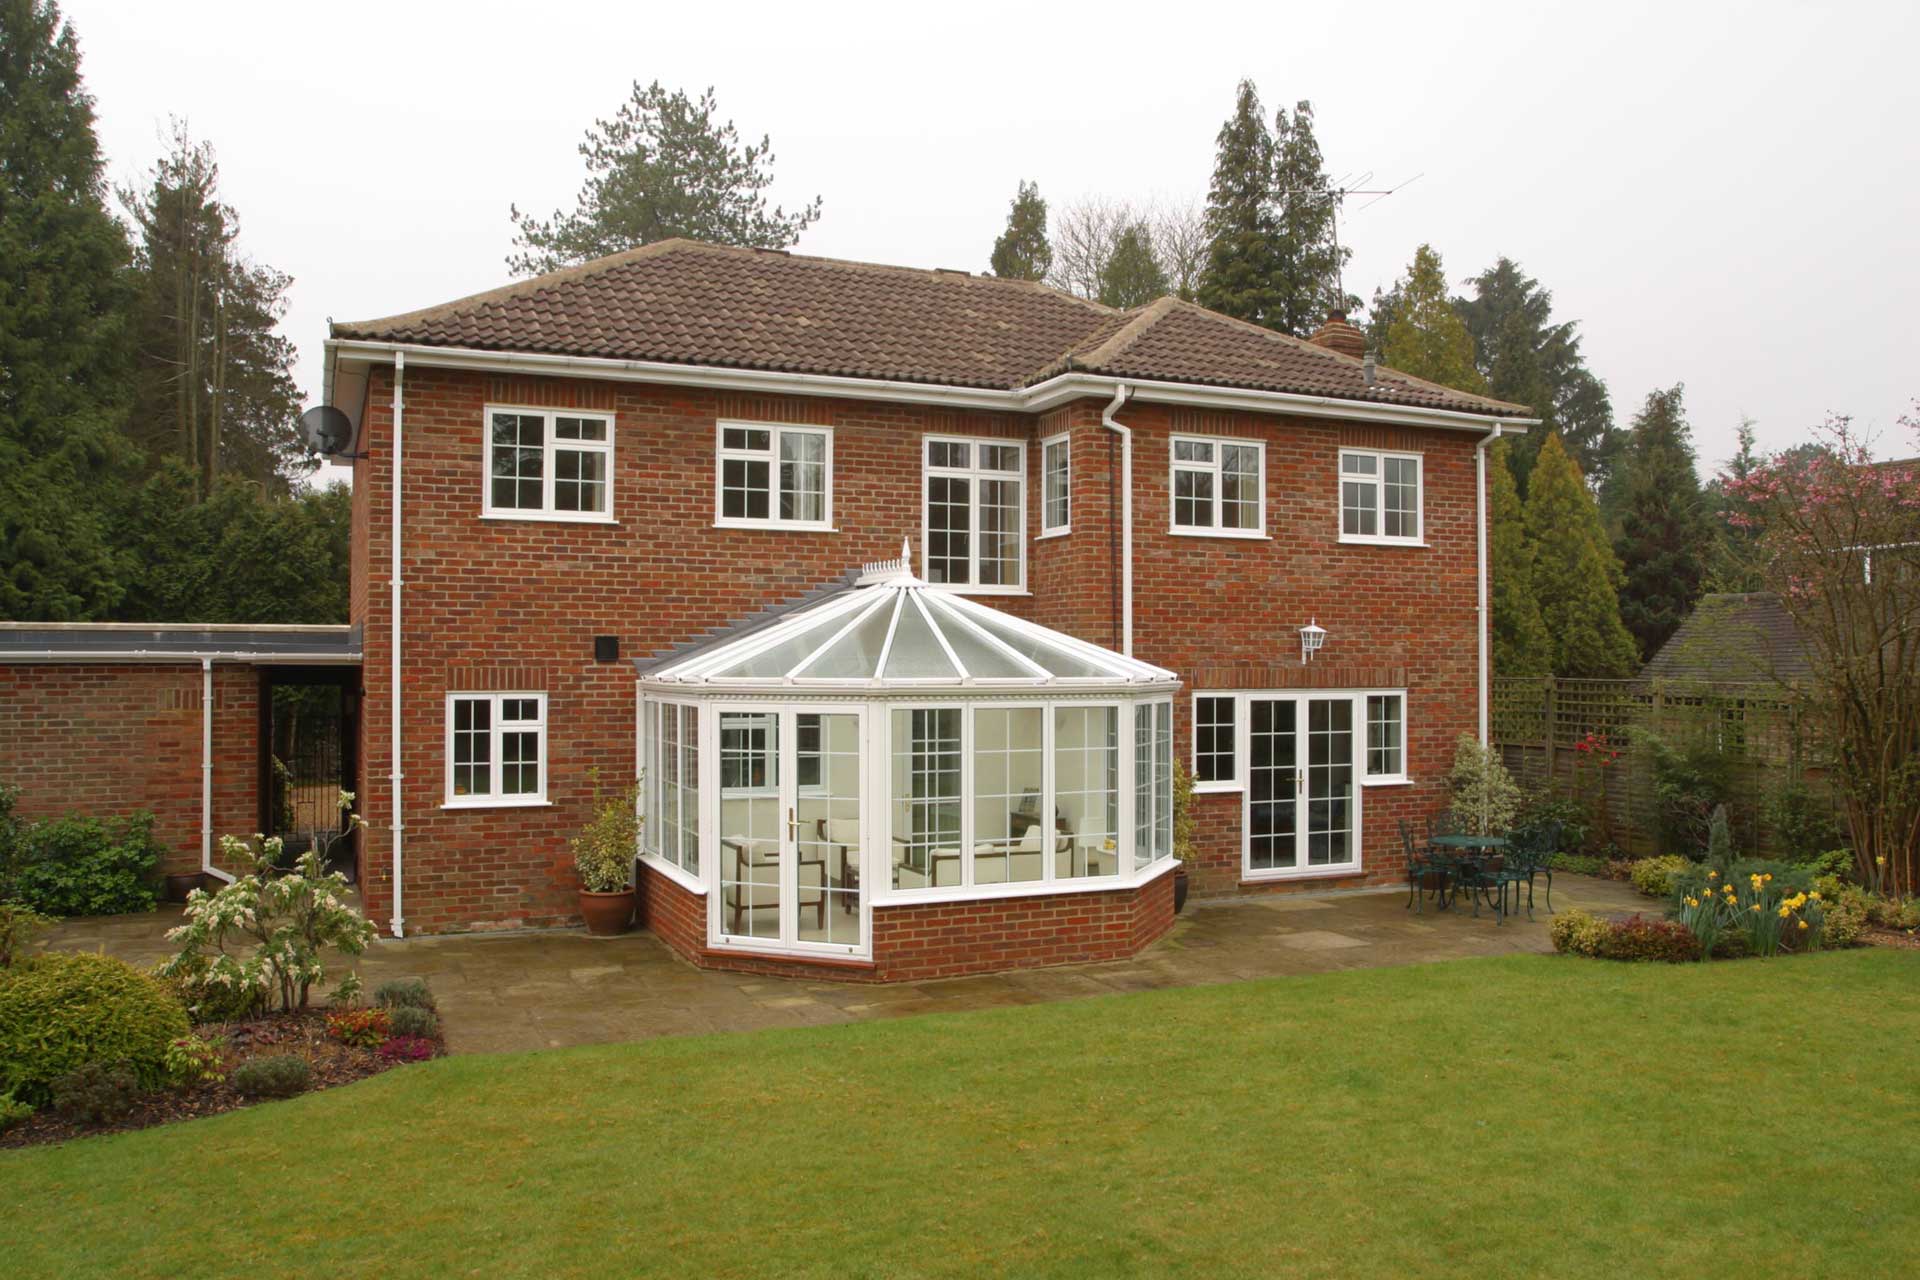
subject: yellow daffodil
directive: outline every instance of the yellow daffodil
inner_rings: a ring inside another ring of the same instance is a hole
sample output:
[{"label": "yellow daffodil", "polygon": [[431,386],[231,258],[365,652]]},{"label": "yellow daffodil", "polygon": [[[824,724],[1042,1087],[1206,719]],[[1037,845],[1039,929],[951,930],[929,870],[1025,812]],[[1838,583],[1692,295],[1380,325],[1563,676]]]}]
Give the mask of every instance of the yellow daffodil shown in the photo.
[{"label": "yellow daffodil", "polygon": [[1762,905],[1756,902],[1750,908],[1753,913],[1760,913],[1762,910]]},{"label": "yellow daffodil", "polygon": [[1877,865],[1885,865],[1886,859],[1884,855],[1876,856],[1875,861]]},{"label": "yellow daffodil", "polygon": [[1766,882],[1770,882],[1773,878],[1770,872],[1762,875],[1761,879]]},{"label": "yellow daffodil", "polygon": [[1807,896],[1814,901],[1821,901],[1821,895],[1817,890],[1812,892]]},{"label": "yellow daffodil", "polygon": [[1718,874],[1717,870],[1710,869],[1708,873],[1708,879],[1717,879]]},{"label": "yellow daffodil", "polygon": [[1805,930],[1809,928],[1808,922],[1804,920],[1798,921],[1798,929]]},{"label": "yellow daffodil", "polygon": [[1788,918],[1792,913],[1792,908],[1784,904],[1779,909],[1777,914],[1782,918]]}]

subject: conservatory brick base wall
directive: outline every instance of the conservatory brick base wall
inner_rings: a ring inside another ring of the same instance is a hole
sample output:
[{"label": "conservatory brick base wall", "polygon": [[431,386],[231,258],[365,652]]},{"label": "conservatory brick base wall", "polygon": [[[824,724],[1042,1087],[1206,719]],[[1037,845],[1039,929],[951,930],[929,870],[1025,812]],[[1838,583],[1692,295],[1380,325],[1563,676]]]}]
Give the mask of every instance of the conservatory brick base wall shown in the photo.
[{"label": "conservatory brick base wall", "polygon": [[700,967],[787,977],[881,982],[912,981],[1009,970],[1122,959],[1134,955],[1166,933],[1174,920],[1171,870],[1135,889],[876,908],[873,913],[873,960],[795,960],[747,955],[707,947],[705,900],[660,871],[641,866],[639,921],[686,959]]},{"label": "conservatory brick base wall", "polygon": [[[165,850],[159,872],[185,875],[200,869],[202,782],[202,669],[192,664],[0,663],[0,741],[8,745],[7,762],[0,781],[18,788],[17,814],[26,819],[72,814],[105,819],[145,810],[154,814],[154,837]],[[214,835],[251,833],[258,828],[259,676],[252,668],[216,665],[214,669]]]}]

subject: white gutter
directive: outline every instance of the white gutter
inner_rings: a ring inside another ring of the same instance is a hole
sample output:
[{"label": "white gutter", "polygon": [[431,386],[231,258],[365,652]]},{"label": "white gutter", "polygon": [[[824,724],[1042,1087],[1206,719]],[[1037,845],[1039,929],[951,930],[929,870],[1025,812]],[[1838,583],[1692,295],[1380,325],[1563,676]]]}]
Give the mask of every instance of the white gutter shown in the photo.
[{"label": "white gutter", "polygon": [[406,351],[395,351],[392,401],[393,430],[390,551],[390,779],[392,866],[392,914],[389,925],[394,938],[404,937],[402,890],[403,871],[402,758],[402,555],[403,379],[406,362]]},{"label": "white gutter", "polygon": [[213,784],[213,713],[214,697],[213,658],[202,656],[202,745],[201,872],[230,883],[235,879],[232,875],[214,867],[212,862]]},{"label": "white gutter", "polygon": [[1475,444],[1476,467],[1477,603],[1476,612],[1478,711],[1478,740],[1484,747],[1489,741],[1489,575],[1488,556],[1487,447],[1502,436],[1503,425],[1495,425],[1490,432]]},{"label": "white gutter", "polygon": [[356,665],[362,660],[357,656],[344,656],[337,652],[303,654],[299,653],[267,653],[227,651],[101,650],[45,649],[41,650],[0,652],[0,666],[12,663],[53,663],[134,662],[167,665],[212,661],[242,664]]},{"label": "white gutter", "polygon": [[1123,638],[1122,653],[1130,658],[1133,654],[1134,573],[1132,501],[1133,491],[1132,466],[1132,439],[1130,429],[1113,418],[1129,397],[1129,385],[1122,382],[1116,384],[1112,401],[1102,410],[1101,425],[1120,437],[1121,457],[1122,587]]},{"label": "white gutter", "polygon": [[341,358],[384,363],[405,354],[421,367],[560,374],[673,385],[1036,412],[1079,398],[1113,395],[1122,384],[1130,386],[1130,397],[1136,400],[1370,422],[1481,431],[1498,422],[1531,427],[1540,420],[1322,396],[1234,389],[1203,384],[1130,380],[1084,373],[1065,373],[1019,389],[971,388],[930,383],[617,359],[506,352],[353,339],[327,340],[327,378]]}]

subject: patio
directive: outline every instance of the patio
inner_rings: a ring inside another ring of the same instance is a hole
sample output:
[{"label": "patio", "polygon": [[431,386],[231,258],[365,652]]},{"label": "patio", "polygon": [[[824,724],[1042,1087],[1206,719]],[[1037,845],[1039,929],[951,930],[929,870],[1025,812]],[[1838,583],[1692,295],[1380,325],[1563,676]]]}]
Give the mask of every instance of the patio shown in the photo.
[{"label": "patio", "polygon": [[[1550,950],[1544,903],[1530,923],[1523,913],[1498,926],[1489,914],[1407,911],[1405,890],[1316,895],[1295,894],[1192,903],[1164,939],[1131,960],[916,983],[860,985],[765,978],[696,969],[644,931],[613,939],[593,939],[576,930],[377,941],[360,963],[368,988],[391,978],[421,976],[431,982],[446,1022],[448,1046],[458,1053],[509,1051],[640,1040],[656,1036],[839,1023],[926,1013],[1032,1004],[1119,992],[1228,983],[1250,979]],[[46,940],[54,948],[107,952],[143,966],[169,955],[163,932],[178,921],[178,907],[151,914],[69,921]],[[1555,907],[1621,915],[1650,906],[1627,884],[1561,874],[1554,885]]]}]

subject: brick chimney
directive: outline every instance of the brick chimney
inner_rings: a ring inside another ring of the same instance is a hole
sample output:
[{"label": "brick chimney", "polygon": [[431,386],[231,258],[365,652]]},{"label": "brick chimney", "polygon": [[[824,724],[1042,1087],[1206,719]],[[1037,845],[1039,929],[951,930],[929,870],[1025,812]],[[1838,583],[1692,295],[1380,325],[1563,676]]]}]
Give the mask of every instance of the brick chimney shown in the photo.
[{"label": "brick chimney", "polygon": [[1338,307],[1329,311],[1328,318],[1307,340],[1312,343],[1355,358],[1359,358],[1365,353],[1366,341],[1364,334],[1347,320],[1346,312]]}]

